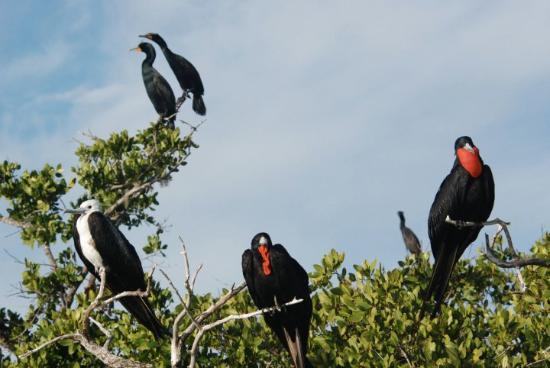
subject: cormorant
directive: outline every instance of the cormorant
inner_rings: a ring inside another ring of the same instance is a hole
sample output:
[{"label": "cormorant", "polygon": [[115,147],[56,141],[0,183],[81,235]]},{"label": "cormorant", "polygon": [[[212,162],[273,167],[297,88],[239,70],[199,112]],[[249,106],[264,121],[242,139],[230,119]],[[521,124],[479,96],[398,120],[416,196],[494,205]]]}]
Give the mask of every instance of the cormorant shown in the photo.
[{"label": "cormorant", "polygon": [[174,94],[169,84],[163,76],[152,66],[156,56],[155,50],[152,44],[144,42],[142,42],[135,48],[130,51],[134,51],[143,52],[147,55],[142,64],[142,75],[146,91],[155,109],[160,116],[164,118],[169,118],[168,123],[169,127],[173,128],[175,119],[176,109],[176,102]]},{"label": "cormorant", "polygon": [[283,345],[289,352],[296,368],[304,368],[313,367],[306,357],[310,322],[312,314],[312,305],[308,283],[308,276],[306,272],[295,259],[293,259],[281,244],[272,245],[270,236],[266,233],[259,233],[251,240],[251,249],[245,250],[242,256],[242,268],[249,292],[257,308],[266,308],[284,304],[295,298],[304,300],[299,303],[283,307],[281,311],[264,314],[264,318],[267,324],[273,331]]},{"label": "cormorant", "polygon": [[421,254],[421,246],[419,241],[417,237],[413,231],[405,225],[405,219],[403,211],[398,211],[398,215],[400,219],[400,229],[402,234],[403,240],[406,246],[410,253],[417,256]]},{"label": "cormorant", "polygon": [[[100,281],[100,269],[104,268],[106,275],[106,285],[114,295],[126,291],[146,290],[144,274],[140,260],[135,249],[125,237],[101,211],[100,203],[94,199],[83,201],[77,210],[66,209],[67,213],[79,214],[75,222],[73,230],[73,237],[76,251],[88,270]],[[119,299],[123,306],[143,325],[158,339],[169,333],[155,316],[152,308],[146,299],[136,296],[130,296]]]},{"label": "cormorant", "polygon": [[477,237],[482,227],[457,227],[446,222],[447,215],[453,220],[475,222],[479,223],[487,220],[492,210],[494,202],[494,182],[490,167],[484,164],[475,145],[470,137],[462,136],[455,141],[455,151],[456,157],[452,170],[443,181],[436,195],[429,214],[428,227],[431,246],[435,261],[431,280],[425,295],[421,316],[427,303],[433,295],[435,300],[435,307],[432,314],[433,317],[439,312],[450,277],[455,265],[465,250]]},{"label": "cormorant", "polygon": [[185,95],[189,92],[193,92],[193,102],[192,107],[195,112],[200,115],[206,115],[206,108],[203,100],[204,90],[203,84],[200,76],[194,65],[182,56],[174,53],[170,50],[162,37],[156,33],[146,33],[148,34],[138,36],[151,40],[159,45],[164,54],[167,61],[174,73]]}]

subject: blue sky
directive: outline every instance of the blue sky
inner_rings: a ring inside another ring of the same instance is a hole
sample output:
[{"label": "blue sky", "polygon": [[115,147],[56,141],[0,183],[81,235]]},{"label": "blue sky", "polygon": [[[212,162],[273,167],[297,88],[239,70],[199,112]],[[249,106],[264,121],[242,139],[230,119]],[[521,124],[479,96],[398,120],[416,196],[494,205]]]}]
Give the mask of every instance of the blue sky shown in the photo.
[{"label": "blue sky", "polygon": [[[156,116],[143,88],[140,70],[142,56],[127,51],[141,42],[136,35],[153,31],[163,35],[172,49],[190,59],[200,71],[206,88],[207,121],[195,137],[201,146],[171,184],[160,190],[158,216],[173,226],[165,238],[171,247],[168,259],[156,260],[178,281],[184,276],[176,237],[185,239],[194,265],[205,263],[197,285],[202,291],[216,291],[241,280],[240,257],[255,233],[266,230],[309,270],[331,247],[346,252],[349,264],[376,258],[389,268],[406,255],[399,233],[396,211],[404,209],[410,225],[428,249],[427,215],[437,188],[453,164],[453,142],[459,135],[470,135],[493,170],[496,183],[496,201],[493,215],[510,220],[516,245],[524,251],[549,227],[550,137],[550,4],[546,2],[464,1],[459,3],[370,1],[330,2],[238,2],[64,1],[51,2],[3,1],[0,5],[0,39],[3,75],[0,81],[0,158],[21,162],[26,169],[39,168],[45,163],[61,162],[67,169],[75,163],[73,152],[86,131],[103,136],[114,130],[143,128]],[[0,293],[4,305],[21,309],[29,302],[10,295],[23,267],[4,254],[0,259],[3,277]],[[1,247],[20,258],[43,260],[42,252],[26,249],[10,227],[0,225]],[[165,60],[160,54],[154,66],[180,91]],[[145,228],[127,233],[138,248],[153,229]],[[185,105],[179,117],[195,123],[201,120]],[[479,239],[465,255],[475,257]]]}]

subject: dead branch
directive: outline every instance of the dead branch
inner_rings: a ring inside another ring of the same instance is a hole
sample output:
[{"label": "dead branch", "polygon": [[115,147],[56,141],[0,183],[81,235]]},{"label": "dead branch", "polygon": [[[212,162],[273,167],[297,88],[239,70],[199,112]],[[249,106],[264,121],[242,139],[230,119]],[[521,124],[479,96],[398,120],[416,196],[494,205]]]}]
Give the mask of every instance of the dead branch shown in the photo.
[{"label": "dead branch", "polygon": [[550,259],[542,259],[533,257],[525,258],[516,258],[509,261],[505,261],[498,258],[494,250],[490,245],[489,241],[489,237],[486,233],[486,241],[485,254],[488,260],[495,264],[499,267],[504,268],[521,268],[527,266],[537,266],[550,267]]},{"label": "dead branch", "polygon": [[0,216],[0,222],[4,223],[8,225],[24,229],[31,227],[32,225],[31,223],[14,219],[10,217]]},{"label": "dead branch", "polygon": [[57,270],[57,263],[55,258],[53,254],[49,245],[50,244],[44,244],[43,247],[44,251],[49,263],[52,268],[53,272]]},{"label": "dead branch", "polygon": [[196,356],[198,349],[200,340],[205,332],[218,326],[226,323],[230,321],[237,320],[246,319],[257,316],[263,314],[275,311],[281,311],[281,308],[284,307],[300,303],[304,300],[295,298],[290,301],[284,304],[258,310],[248,313],[236,315],[230,315],[206,325],[201,326],[197,333],[193,342],[192,347],[189,353],[190,357],[188,368],[194,368],[196,363]]},{"label": "dead branch", "polygon": [[[144,292],[140,290],[136,291],[125,291],[103,301],[101,300],[105,290],[106,270],[102,267],[99,271],[101,281],[98,293],[92,302],[84,312],[81,331],[62,335],[54,338],[19,356],[19,360],[25,358],[61,340],[70,339],[78,343],[93,355],[109,367],[118,368],[152,368],[152,364],[138,362],[115,355],[108,350],[108,346],[112,338],[111,333],[100,323],[89,316],[93,310],[102,305],[108,304],[123,297],[130,296],[145,296],[150,292],[151,284],[151,279],[154,269],[151,272],[148,277],[147,290]],[[89,339],[88,333],[90,321],[100,329],[100,330],[107,338],[103,346],[98,345]]]},{"label": "dead branch", "polygon": [[[544,259],[532,257],[528,258],[520,258],[513,244],[512,238],[508,227],[511,223],[498,218],[481,223],[457,220],[454,220],[447,216],[445,221],[448,223],[460,228],[465,227],[482,227],[488,225],[498,225],[499,227],[494,237],[491,246],[490,244],[488,235],[486,235],[486,246],[485,253],[488,260],[500,267],[505,268],[514,268],[518,269],[526,266],[533,265],[537,266],[550,267],[550,259]],[[504,232],[507,242],[508,248],[513,258],[509,261],[499,260],[494,250],[495,243],[498,236],[501,232]]]},{"label": "dead branch", "polygon": [[478,222],[465,221],[461,220],[455,220],[451,219],[449,215],[447,215],[445,221],[445,222],[453,225],[459,228],[468,227],[480,227],[492,225],[510,225],[510,223],[504,221],[499,218],[497,218],[483,222],[478,223]]}]

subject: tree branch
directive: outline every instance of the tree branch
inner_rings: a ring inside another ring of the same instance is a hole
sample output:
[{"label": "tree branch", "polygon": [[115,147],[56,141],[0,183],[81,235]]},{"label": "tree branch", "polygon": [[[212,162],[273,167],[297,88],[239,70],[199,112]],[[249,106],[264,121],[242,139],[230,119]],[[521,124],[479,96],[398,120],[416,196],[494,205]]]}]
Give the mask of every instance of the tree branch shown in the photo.
[{"label": "tree branch", "polygon": [[[458,220],[454,220],[447,216],[445,221],[459,228],[468,227],[482,227],[488,225],[499,225],[499,227],[493,238],[492,245],[490,244],[488,235],[486,235],[486,245],[485,254],[488,260],[500,267],[505,268],[514,268],[518,269],[523,267],[532,265],[537,266],[550,267],[550,259],[544,259],[532,257],[528,258],[520,258],[513,244],[512,238],[508,226],[511,224],[499,218],[480,223]],[[506,261],[498,259],[494,250],[495,243],[498,236],[502,232],[504,232],[507,241],[507,245],[513,258],[509,261]],[[519,274],[518,277],[522,277]]]},{"label": "tree branch", "polygon": [[280,306],[277,305],[272,307],[260,309],[253,312],[242,314],[234,315],[230,315],[206,325],[201,326],[199,330],[195,336],[190,353],[190,360],[188,368],[194,368],[196,361],[196,356],[198,349],[200,340],[205,332],[218,326],[226,323],[230,321],[237,320],[246,319],[257,316],[263,314],[275,311],[281,311],[281,308],[303,302],[303,299],[297,299],[295,298],[290,301]]},{"label": "tree branch", "polygon": [[53,272],[57,270],[57,262],[53,254],[49,245],[50,244],[44,244],[43,247],[44,251],[49,263],[52,268]]},{"label": "tree branch", "polygon": [[[125,291],[103,301],[101,301],[105,290],[106,271],[103,267],[99,270],[101,281],[99,291],[95,298],[84,312],[81,331],[74,333],[65,334],[54,338],[23,354],[18,358],[23,359],[61,340],[70,339],[77,342],[89,352],[109,367],[118,368],[153,368],[152,364],[138,362],[120,357],[109,352],[108,347],[112,337],[111,333],[100,323],[89,316],[93,310],[102,305],[108,304],[123,297],[130,296],[144,296],[150,292],[151,284],[151,279],[154,269],[151,272],[148,277],[147,290],[144,292],[140,290],[134,291]],[[98,345],[90,340],[88,336],[89,326],[90,321],[98,327],[102,333],[106,335],[107,339],[103,346]]]},{"label": "tree branch", "polygon": [[8,225],[18,227],[22,229],[25,229],[31,227],[32,225],[31,223],[14,219],[10,217],[0,216],[0,222],[4,223]]}]

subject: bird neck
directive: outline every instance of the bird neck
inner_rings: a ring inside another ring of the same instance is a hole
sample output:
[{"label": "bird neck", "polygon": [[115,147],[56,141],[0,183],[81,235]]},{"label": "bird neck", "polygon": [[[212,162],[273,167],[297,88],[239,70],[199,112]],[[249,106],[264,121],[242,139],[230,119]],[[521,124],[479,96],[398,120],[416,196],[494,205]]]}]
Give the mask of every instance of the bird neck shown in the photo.
[{"label": "bird neck", "polygon": [[398,216],[399,214],[400,222],[400,226],[401,228],[405,227],[405,219],[403,214],[399,213]]},{"label": "bird neck", "polygon": [[147,65],[152,66],[153,63],[156,57],[156,55],[154,51],[147,51],[146,53],[146,57],[143,62],[142,65]]},{"label": "bird neck", "polygon": [[163,38],[159,36],[157,36],[154,40],[159,46],[160,48],[164,50],[166,48],[167,50],[167,45]]}]

